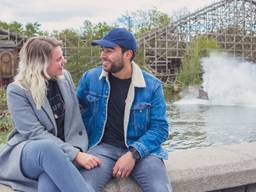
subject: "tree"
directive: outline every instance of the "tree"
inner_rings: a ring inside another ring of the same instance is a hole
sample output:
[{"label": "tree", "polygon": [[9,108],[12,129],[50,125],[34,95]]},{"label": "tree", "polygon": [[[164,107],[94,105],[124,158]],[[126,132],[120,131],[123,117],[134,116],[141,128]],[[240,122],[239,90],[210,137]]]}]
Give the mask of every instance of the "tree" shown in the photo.
[{"label": "tree", "polygon": [[94,27],[91,21],[87,20],[84,20],[82,27],[79,29],[82,31],[81,34],[82,38],[87,39],[93,39],[93,32],[94,34],[93,27]]},{"label": "tree", "polygon": [[82,27],[80,28],[81,30],[81,37],[88,40],[98,39],[103,37],[106,33],[106,32],[110,31],[113,26],[108,25],[106,22],[100,22],[96,24],[94,24],[90,21],[89,20],[85,20],[83,23]]},{"label": "tree", "polygon": [[112,27],[105,22],[100,22],[94,26],[93,29],[94,35],[93,33],[93,38],[96,39],[102,38],[107,32],[111,30]]},{"label": "tree", "polygon": [[13,22],[8,25],[10,26],[8,26],[10,31],[13,32],[21,33],[23,30],[23,25],[20,23],[16,21]]},{"label": "tree", "polygon": [[117,19],[118,24],[120,24],[120,26],[126,28],[130,31],[132,31],[134,27],[134,19],[133,19],[131,14],[127,11],[126,13],[121,15],[121,17]]},{"label": "tree", "polygon": [[9,30],[11,32],[21,32],[23,31],[23,27],[21,23],[19,23],[16,21],[9,23],[2,21],[0,21],[0,28],[2,29]]},{"label": "tree", "polygon": [[182,60],[182,65],[180,70],[176,77],[176,82],[180,82],[183,86],[194,85],[199,85],[203,82],[201,78],[202,72],[200,64],[200,59],[203,57],[208,56],[210,51],[219,49],[220,47],[215,39],[211,37],[204,36],[200,36],[190,42],[189,47],[188,45],[187,50],[185,56]]},{"label": "tree", "polygon": [[25,31],[24,31],[26,36],[31,37],[31,36],[35,36],[37,34],[42,34],[42,31],[40,31],[41,24],[37,22],[33,22],[35,23],[27,23],[25,26]]},{"label": "tree", "polygon": [[132,12],[131,13],[127,12],[117,19],[117,24],[119,25],[127,28],[135,33],[140,34],[161,26],[165,26],[171,23],[171,19],[167,14],[160,11],[155,8],[151,8],[153,9],[145,10],[139,10]]},{"label": "tree", "polygon": [[10,25],[6,22],[2,21],[0,21],[0,28],[3,29],[8,30],[9,26]]}]

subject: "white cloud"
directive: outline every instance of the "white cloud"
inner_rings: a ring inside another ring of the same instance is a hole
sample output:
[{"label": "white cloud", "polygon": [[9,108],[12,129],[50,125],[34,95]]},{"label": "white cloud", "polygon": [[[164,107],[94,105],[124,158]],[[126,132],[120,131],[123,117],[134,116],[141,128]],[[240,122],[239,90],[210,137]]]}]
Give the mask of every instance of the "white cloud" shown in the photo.
[{"label": "white cloud", "polygon": [[155,7],[159,10],[168,14],[171,15],[176,11],[186,6],[189,10],[193,11],[209,4],[212,0],[141,0],[132,0],[128,1],[114,0],[103,1],[101,0],[74,0],[71,4],[70,0],[25,0],[21,1],[15,0],[0,0],[0,17],[2,21],[10,22],[15,21],[25,24],[29,22],[39,22],[42,26],[43,30],[51,31],[55,29],[60,30],[66,28],[72,28],[79,29],[85,19],[89,20],[95,23],[104,21],[112,24],[119,17],[127,11],[131,12],[137,10],[146,10]]}]

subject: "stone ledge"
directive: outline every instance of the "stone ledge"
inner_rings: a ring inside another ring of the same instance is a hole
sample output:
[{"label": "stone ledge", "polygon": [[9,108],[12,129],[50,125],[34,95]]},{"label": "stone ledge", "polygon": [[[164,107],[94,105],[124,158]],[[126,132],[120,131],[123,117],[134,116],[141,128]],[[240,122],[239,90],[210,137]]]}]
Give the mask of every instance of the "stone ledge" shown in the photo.
[{"label": "stone ledge", "polygon": [[[170,177],[174,192],[197,192],[214,191],[218,192],[225,191],[241,191],[240,188],[249,188],[240,186],[249,186],[255,190],[248,190],[251,192],[256,192],[255,186],[256,185],[249,185],[256,183],[256,143],[245,143],[243,144],[231,145],[193,149],[175,151],[170,153],[170,159],[166,163],[168,173]],[[124,179],[120,180],[114,179],[105,187],[104,192],[142,192],[134,182],[129,179]],[[13,191],[3,186],[0,186],[0,192],[11,192]]]},{"label": "stone ledge", "polygon": [[197,149],[192,149],[177,151],[170,153],[170,159],[166,163],[169,175],[173,186],[174,192],[201,192],[218,190],[231,188],[256,183],[256,143],[243,143],[245,144],[230,145],[214,147],[210,147]]}]

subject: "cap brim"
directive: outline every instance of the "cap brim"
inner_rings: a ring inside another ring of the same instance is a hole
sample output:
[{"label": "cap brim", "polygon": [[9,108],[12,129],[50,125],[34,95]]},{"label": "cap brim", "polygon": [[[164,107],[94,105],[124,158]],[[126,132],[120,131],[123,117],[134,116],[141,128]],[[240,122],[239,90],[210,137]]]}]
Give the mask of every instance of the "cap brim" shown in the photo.
[{"label": "cap brim", "polygon": [[102,47],[108,48],[112,48],[118,45],[110,41],[108,41],[104,39],[99,39],[101,40],[96,40],[92,41],[91,45],[96,46],[98,45]]}]

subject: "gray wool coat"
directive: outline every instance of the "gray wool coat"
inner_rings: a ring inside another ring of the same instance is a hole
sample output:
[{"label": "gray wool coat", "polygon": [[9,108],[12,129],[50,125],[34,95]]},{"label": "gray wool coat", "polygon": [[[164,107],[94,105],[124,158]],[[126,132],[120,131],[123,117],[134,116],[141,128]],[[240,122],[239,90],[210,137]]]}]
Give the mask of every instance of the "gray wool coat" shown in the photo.
[{"label": "gray wool coat", "polygon": [[47,139],[56,143],[67,155],[72,162],[79,150],[86,151],[88,146],[88,139],[85,127],[84,127],[79,108],[78,101],[75,94],[74,87],[70,74],[65,70],[63,78],[58,78],[57,81],[65,103],[65,117],[64,124],[65,138],[66,142],[64,142],[57,137],[57,128],[50,105],[46,97],[40,110],[36,109],[36,106],[29,91],[26,90],[14,83],[10,84],[7,89],[7,98],[9,110],[11,113],[13,121],[13,130],[9,137],[7,142],[0,150],[0,183],[11,186],[16,191],[33,192],[37,192],[37,181],[26,178],[22,173],[20,165],[20,162],[22,150],[25,144],[34,140]]}]

